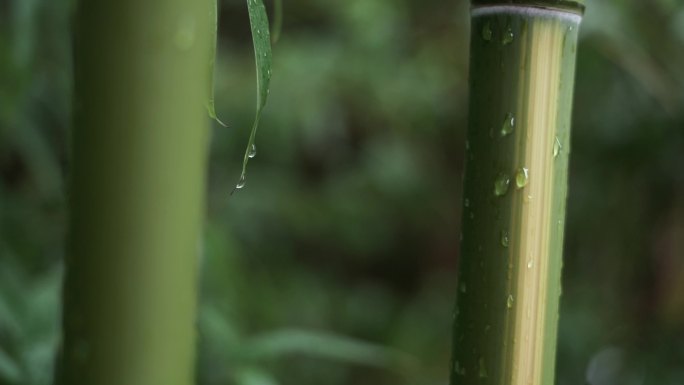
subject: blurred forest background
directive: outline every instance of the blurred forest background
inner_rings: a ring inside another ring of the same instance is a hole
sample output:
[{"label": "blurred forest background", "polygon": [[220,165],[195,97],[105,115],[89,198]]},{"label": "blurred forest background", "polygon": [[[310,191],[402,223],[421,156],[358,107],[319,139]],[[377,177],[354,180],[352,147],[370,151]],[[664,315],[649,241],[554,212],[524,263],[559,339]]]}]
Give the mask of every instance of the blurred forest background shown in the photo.
[{"label": "blurred forest background", "polygon": [[[283,36],[274,47],[272,90],[257,138],[258,154],[249,167],[246,188],[229,197],[236,180],[254,112],[255,72],[245,0],[226,0],[221,2],[216,82],[217,114],[230,128],[214,125],[210,163],[206,231],[203,254],[197,383],[201,385],[342,384],[445,384],[449,373],[450,336],[460,227],[461,181],[468,97],[469,4],[463,0],[284,0]],[[579,43],[557,374],[558,385],[684,384],[684,3],[678,0],[590,0]],[[50,384],[59,328],[59,296],[67,210],[65,180],[68,176],[71,82],[70,23],[74,0],[0,0],[0,384]]]}]

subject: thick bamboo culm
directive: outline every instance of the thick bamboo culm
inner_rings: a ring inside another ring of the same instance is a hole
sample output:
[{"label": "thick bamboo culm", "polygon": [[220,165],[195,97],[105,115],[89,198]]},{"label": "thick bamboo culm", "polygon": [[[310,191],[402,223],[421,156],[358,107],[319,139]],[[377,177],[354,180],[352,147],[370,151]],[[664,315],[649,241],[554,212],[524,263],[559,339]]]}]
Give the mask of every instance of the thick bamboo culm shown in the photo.
[{"label": "thick bamboo culm", "polygon": [[64,289],[63,337],[55,383],[66,385],[189,385],[193,383],[196,339],[197,268],[204,204],[209,121],[205,107],[210,84],[209,59],[211,54],[212,0],[120,0],[114,1],[91,0],[78,2],[74,35],[74,118],[72,166],[70,170],[70,224]]},{"label": "thick bamboo culm", "polygon": [[568,157],[570,150],[570,119],[576,55],[577,31],[581,18],[581,5],[566,1],[511,1],[507,2],[479,1],[472,8],[470,104],[469,128],[467,132],[462,251],[459,267],[459,287],[454,326],[451,384],[541,385],[554,384],[555,357],[567,181]]}]

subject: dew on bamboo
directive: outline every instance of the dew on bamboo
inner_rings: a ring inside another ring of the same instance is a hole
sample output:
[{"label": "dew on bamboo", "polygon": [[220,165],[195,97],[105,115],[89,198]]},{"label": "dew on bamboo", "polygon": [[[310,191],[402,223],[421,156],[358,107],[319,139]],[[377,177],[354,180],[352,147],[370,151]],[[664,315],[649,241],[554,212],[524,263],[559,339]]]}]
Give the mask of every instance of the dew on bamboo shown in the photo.
[{"label": "dew on bamboo", "polygon": [[504,173],[500,173],[496,178],[494,184],[494,195],[499,197],[505,195],[508,190],[510,182],[510,177]]},{"label": "dew on bamboo", "polygon": [[500,133],[501,137],[504,137],[509,135],[513,133],[515,126],[515,117],[513,113],[509,112],[504,119],[501,129]]},{"label": "dew on bamboo", "polygon": [[556,135],[555,140],[553,146],[553,157],[556,158],[559,154],[562,148],[562,146],[558,137]]},{"label": "dew on bamboo", "polygon": [[500,240],[501,244],[504,248],[507,248],[509,245],[509,239],[508,232],[505,230],[501,230],[500,236]]},{"label": "dew on bamboo", "polygon": [[527,184],[528,183],[529,173],[528,168],[522,167],[517,170],[516,173],[515,179],[517,188],[520,189],[524,188]]},{"label": "dew on bamboo", "polygon": [[488,375],[485,362],[484,357],[480,357],[478,362],[479,370],[479,377],[482,378],[486,378],[489,376]]},{"label": "dew on bamboo", "polygon": [[507,26],[505,31],[503,32],[502,39],[502,43],[503,45],[507,45],[513,42],[514,38],[514,34],[512,28],[509,26]]},{"label": "dew on bamboo", "polygon": [[483,27],[482,32],[482,36],[483,40],[487,41],[491,41],[492,39],[492,31],[491,27],[490,22],[486,22]]}]

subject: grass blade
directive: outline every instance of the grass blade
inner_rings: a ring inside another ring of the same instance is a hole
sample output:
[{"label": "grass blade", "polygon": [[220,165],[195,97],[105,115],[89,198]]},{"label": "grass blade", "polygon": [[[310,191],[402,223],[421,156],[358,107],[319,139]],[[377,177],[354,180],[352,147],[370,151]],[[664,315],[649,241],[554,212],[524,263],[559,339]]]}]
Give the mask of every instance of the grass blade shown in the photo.
[{"label": "grass blade", "polygon": [[210,44],[211,45],[211,49],[209,61],[210,85],[208,98],[206,106],[209,116],[223,127],[227,127],[227,125],[220,120],[215,112],[214,91],[214,70],[216,57],[218,18],[218,0],[212,1],[210,12],[210,18],[214,24],[211,33],[212,40]]},{"label": "grass blade", "polygon": [[269,86],[271,75],[272,55],[269,25],[265,7],[262,0],[247,0],[248,10],[255,55],[257,87],[256,114],[249,138],[246,150],[244,155],[242,169],[239,181],[231,194],[237,189],[244,187],[246,178],[246,169],[249,159],[254,156],[255,150],[255,137],[259,121],[269,93]]},{"label": "grass blade", "polygon": [[282,0],[274,0],[274,17],[272,43],[275,44],[278,42],[281,34],[283,22],[283,11]]}]

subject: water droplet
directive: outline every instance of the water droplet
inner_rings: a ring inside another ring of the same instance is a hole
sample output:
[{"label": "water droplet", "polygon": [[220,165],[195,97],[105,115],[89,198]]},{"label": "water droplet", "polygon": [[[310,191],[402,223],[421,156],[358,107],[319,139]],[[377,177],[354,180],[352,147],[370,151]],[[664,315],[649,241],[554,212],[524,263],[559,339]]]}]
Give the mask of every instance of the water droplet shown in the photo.
[{"label": "water droplet", "polygon": [[503,137],[510,135],[514,130],[515,124],[515,118],[513,113],[509,112],[506,116],[503,122],[500,133],[502,138]]},{"label": "water droplet", "polygon": [[527,263],[527,268],[530,269],[534,266],[534,262],[533,260],[529,260]]},{"label": "water droplet", "polygon": [[466,283],[465,282],[461,282],[459,286],[460,291],[463,293],[465,293],[467,289],[466,287]]},{"label": "water droplet", "polygon": [[479,377],[482,378],[487,378],[488,376],[487,370],[486,369],[485,362],[483,357],[480,357],[479,360]]},{"label": "water droplet", "polygon": [[526,186],[528,182],[528,169],[524,167],[522,167],[517,170],[515,178],[517,188],[520,189]]},{"label": "water droplet", "polygon": [[501,238],[500,236],[501,244],[502,246],[507,248],[509,245],[509,240],[508,233],[506,230],[502,230],[501,233]]},{"label": "water droplet", "polygon": [[562,148],[562,146],[558,137],[555,137],[555,140],[553,146],[553,157],[556,158],[559,154]]},{"label": "water droplet", "polygon": [[465,372],[465,367],[460,365],[459,361],[456,361],[455,360],[453,369],[455,374],[462,376],[465,375],[466,371]]},{"label": "water droplet", "polygon": [[466,150],[469,150],[470,148],[470,144],[469,140],[466,140],[465,143]]},{"label": "water droplet", "polygon": [[514,34],[510,26],[508,26],[504,32],[502,36],[502,43],[503,45],[507,45],[513,42],[514,38]]},{"label": "water droplet", "polygon": [[248,157],[250,158],[254,158],[256,155],[256,148],[255,144],[252,144],[249,152],[248,153]]},{"label": "water droplet", "polygon": [[508,190],[510,182],[510,180],[509,176],[503,173],[500,173],[495,180],[494,185],[494,195],[497,196],[502,196],[506,194]]},{"label": "water droplet", "polygon": [[240,176],[240,178],[235,187],[237,189],[242,189],[246,184],[246,177],[244,174]]},{"label": "water droplet", "polygon": [[513,307],[514,301],[514,300],[513,296],[509,294],[506,304],[509,309]]},{"label": "water droplet", "polygon": [[482,38],[486,41],[491,41],[492,37],[492,31],[491,26],[489,22],[486,22],[483,27],[482,32]]},{"label": "water droplet", "polygon": [[464,206],[466,207],[470,207],[470,202],[468,198],[465,198],[464,201]]}]

